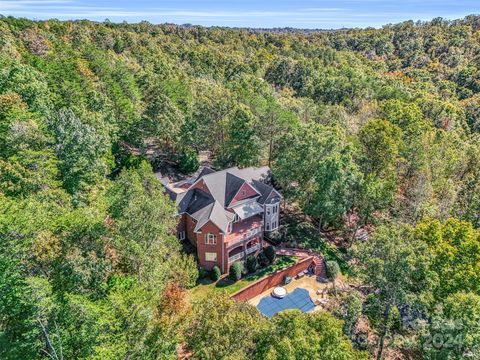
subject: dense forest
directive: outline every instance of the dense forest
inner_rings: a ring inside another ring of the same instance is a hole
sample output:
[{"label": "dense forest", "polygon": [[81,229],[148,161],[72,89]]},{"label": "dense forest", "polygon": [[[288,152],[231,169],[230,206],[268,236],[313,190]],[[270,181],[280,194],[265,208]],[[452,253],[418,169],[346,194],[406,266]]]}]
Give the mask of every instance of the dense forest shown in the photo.
[{"label": "dense forest", "polygon": [[[169,25],[47,21],[0,18],[0,359],[176,359],[179,355],[199,359],[363,359],[393,353],[407,359],[480,359],[480,16],[471,16],[455,21],[406,22],[381,28],[313,32],[191,27]],[[186,175],[197,170],[199,151],[210,151],[215,167],[269,165],[287,203],[296,205],[312,226],[310,247],[326,250],[327,260],[335,260],[364,293],[339,294],[340,306],[330,312],[301,313],[290,310],[267,320],[252,306],[218,295],[190,302],[187,290],[195,285],[199,274],[195,258],[185,253],[175,236],[175,209],[153,172],[166,166]],[[367,345],[356,329],[360,318],[367,319],[374,346]],[[342,244],[330,244],[328,233],[341,234]],[[368,240],[357,238],[358,229],[368,229]]]}]

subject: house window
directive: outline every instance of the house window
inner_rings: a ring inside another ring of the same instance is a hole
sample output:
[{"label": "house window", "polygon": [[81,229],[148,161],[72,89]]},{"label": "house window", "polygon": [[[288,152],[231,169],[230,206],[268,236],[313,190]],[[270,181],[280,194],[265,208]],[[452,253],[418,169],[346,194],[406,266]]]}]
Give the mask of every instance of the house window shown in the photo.
[{"label": "house window", "polygon": [[242,196],[246,196],[247,192],[246,190],[242,190]]},{"label": "house window", "polygon": [[181,231],[179,232],[178,233],[178,239],[180,240],[184,240],[185,238],[185,231]]},{"label": "house window", "polygon": [[269,215],[271,214],[271,208],[272,207],[268,206],[266,208],[266,214]]},{"label": "house window", "polygon": [[211,252],[206,252],[205,255],[205,260],[208,261],[217,261],[217,253]]},{"label": "house window", "polygon": [[236,215],[235,213],[234,220],[232,221],[236,222],[240,221],[240,218],[237,213]]},{"label": "house window", "polygon": [[270,229],[270,223],[267,222],[266,225],[266,230],[269,231]]},{"label": "house window", "polygon": [[205,235],[205,244],[210,245],[216,245],[217,241],[216,240],[216,235],[212,233],[209,233]]},{"label": "house window", "polygon": [[275,230],[277,227],[277,223],[275,220],[272,224],[272,226],[271,230]]}]

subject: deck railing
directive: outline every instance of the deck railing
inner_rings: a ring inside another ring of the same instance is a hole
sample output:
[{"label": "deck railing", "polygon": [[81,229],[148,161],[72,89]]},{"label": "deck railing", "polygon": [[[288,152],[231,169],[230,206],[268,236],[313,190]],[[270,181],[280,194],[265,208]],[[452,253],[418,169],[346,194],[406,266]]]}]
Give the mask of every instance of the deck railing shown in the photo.
[{"label": "deck railing", "polygon": [[245,234],[238,236],[232,240],[228,242],[229,247],[231,247],[231,246],[239,243],[249,239],[253,237],[262,233],[262,227],[257,227],[246,232]]},{"label": "deck railing", "polygon": [[261,248],[261,244],[257,244],[253,246],[249,248],[248,248],[244,251],[239,252],[239,253],[229,257],[229,261],[230,263],[243,258],[245,256],[255,252]]},{"label": "deck railing", "polygon": [[249,248],[247,248],[246,253],[247,255],[255,252],[260,249],[260,244],[257,244]]}]

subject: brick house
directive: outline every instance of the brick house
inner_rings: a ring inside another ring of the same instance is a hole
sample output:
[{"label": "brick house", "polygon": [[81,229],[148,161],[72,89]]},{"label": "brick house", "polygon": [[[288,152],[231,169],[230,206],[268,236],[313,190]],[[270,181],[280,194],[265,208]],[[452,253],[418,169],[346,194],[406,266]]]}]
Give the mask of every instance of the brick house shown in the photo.
[{"label": "brick house", "polygon": [[200,266],[210,269],[217,264],[223,273],[228,272],[231,264],[237,261],[244,260],[248,255],[258,253],[264,246],[263,236],[265,232],[269,232],[278,228],[279,222],[279,210],[281,195],[271,184],[271,173],[269,167],[252,167],[241,169],[235,167],[217,172],[205,166],[198,175],[186,180],[171,184],[166,177],[161,180],[167,192],[177,205],[180,219],[177,230],[177,235],[180,240],[187,240],[196,247]]}]

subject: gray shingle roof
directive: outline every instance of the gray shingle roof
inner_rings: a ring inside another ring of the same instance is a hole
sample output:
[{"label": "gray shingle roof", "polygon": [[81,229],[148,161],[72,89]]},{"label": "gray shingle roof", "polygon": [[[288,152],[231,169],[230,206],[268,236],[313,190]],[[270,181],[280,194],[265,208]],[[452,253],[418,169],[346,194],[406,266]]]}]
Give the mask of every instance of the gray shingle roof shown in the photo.
[{"label": "gray shingle roof", "polygon": [[202,177],[202,176],[213,173],[216,171],[208,167],[203,167],[203,168],[200,172],[198,176],[196,177],[195,181]]},{"label": "gray shingle roof", "polygon": [[259,203],[264,204],[272,190],[274,189],[273,187],[262,182],[257,180],[253,180],[252,182],[254,187],[259,191],[261,195],[259,199],[258,200]]},{"label": "gray shingle roof", "polygon": [[208,221],[212,221],[222,232],[226,233],[229,222],[233,220],[234,214],[227,211],[216,201],[209,204],[192,215],[192,216],[197,222],[195,227],[195,231],[200,230]]},{"label": "gray shingle roof", "polygon": [[215,201],[213,198],[201,190],[199,189],[193,189],[188,191],[192,192],[190,199],[188,206],[185,210],[186,213],[192,214],[209,205]]},{"label": "gray shingle roof", "polygon": [[205,183],[212,195],[215,200],[219,202],[223,206],[227,206],[228,204],[243,184],[244,180],[234,175],[229,172],[230,169],[220,171],[216,172],[205,175],[201,178]]},{"label": "gray shingle roof", "polygon": [[191,189],[176,196],[176,201],[180,213],[186,212],[192,216],[197,222],[195,229],[196,232],[210,220],[222,231],[226,232],[229,222],[233,220],[235,214],[225,209],[245,182],[252,186],[259,193],[258,203],[263,204],[271,192],[274,188],[270,185],[271,175],[270,169],[266,166],[257,168],[253,167],[242,169],[235,167],[215,172],[209,168],[204,168],[195,181],[202,179],[205,183],[211,195],[199,189]]},{"label": "gray shingle roof", "polygon": [[254,180],[256,180],[267,184],[271,182],[271,170],[267,165],[262,167],[250,167],[242,169],[236,167],[226,170],[250,183]]}]

